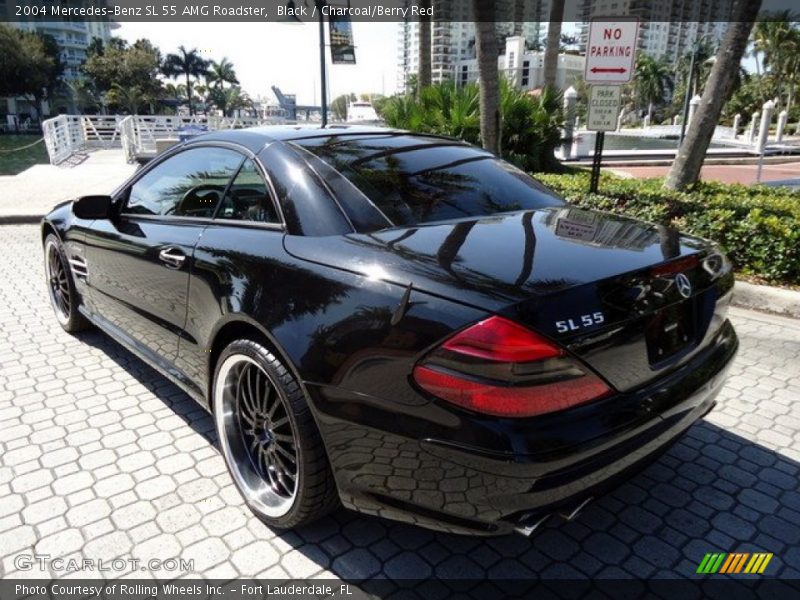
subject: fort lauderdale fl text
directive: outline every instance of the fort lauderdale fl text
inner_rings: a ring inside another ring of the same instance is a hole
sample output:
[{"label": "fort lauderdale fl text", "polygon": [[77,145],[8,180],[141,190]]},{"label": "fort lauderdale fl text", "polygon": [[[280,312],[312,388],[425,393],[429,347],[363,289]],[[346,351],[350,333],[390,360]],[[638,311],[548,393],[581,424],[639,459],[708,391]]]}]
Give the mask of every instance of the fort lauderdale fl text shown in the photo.
[{"label": "fort lauderdale fl text", "polygon": [[286,583],[278,585],[266,584],[242,584],[231,587],[206,584],[183,584],[167,583],[156,585],[140,583],[133,584],[119,583],[100,585],[87,585],[52,582],[46,585],[18,584],[14,588],[17,596],[32,596],[80,598],[121,595],[126,596],[151,597],[156,598],[160,595],[177,595],[185,597],[200,596],[205,598],[210,595],[219,596],[229,593],[233,595],[240,594],[245,597],[288,596],[321,596],[330,597],[336,594],[343,596],[353,595],[349,585],[345,583],[338,586],[328,584],[296,584]]}]

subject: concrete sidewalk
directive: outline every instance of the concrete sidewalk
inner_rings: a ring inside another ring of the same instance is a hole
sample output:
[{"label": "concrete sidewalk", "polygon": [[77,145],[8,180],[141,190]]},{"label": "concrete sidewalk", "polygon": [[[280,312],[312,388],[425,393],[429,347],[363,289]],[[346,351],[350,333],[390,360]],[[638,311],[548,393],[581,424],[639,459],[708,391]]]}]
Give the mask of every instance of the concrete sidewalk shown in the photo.
[{"label": "concrete sidewalk", "polygon": [[127,164],[121,149],[93,151],[81,157],[82,162],[71,166],[36,165],[15,176],[0,176],[0,223],[37,221],[61,201],[83,195],[110,193],[136,170],[136,165]]}]

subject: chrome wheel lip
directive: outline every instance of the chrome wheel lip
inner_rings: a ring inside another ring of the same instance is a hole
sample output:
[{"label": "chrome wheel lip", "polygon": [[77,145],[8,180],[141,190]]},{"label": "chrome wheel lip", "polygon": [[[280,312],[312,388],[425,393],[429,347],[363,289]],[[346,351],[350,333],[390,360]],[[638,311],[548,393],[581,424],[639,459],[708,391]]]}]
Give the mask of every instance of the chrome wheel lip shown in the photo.
[{"label": "chrome wheel lip", "polygon": [[69,321],[71,305],[69,290],[68,273],[62,259],[58,246],[53,240],[49,240],[45,246],[45,268],[47,279],[48,294],[50,299],[51,305],[58,321],[63,325]]},{"label": "chrome wheel lip", "polygon": [[[234,481],[248,504],[254,511],[267,517],[278,518],[288,514],[295,502],[299,486],[300,467],[297,452],[298,443],[294,424],[289,415],[289,407],[283,395],[271,376],[252,358],[244,354],[233,354],[225,359],[221,365],[215,382],[213,400],[214,415],[221,451]],[[251,450],[247,448],[241,427],[242,423],[237,406],[239,401],[231,393],[229,386],[229,377],[234,368],[243,364],[254,367],[262,373],[275,395],[275,401],[282,404],[287,416],[295,449],[294,454],[296,465],[294,485],[290,495],[281,495],[275,490],[271,481],[263,476],[254,465]]]}]

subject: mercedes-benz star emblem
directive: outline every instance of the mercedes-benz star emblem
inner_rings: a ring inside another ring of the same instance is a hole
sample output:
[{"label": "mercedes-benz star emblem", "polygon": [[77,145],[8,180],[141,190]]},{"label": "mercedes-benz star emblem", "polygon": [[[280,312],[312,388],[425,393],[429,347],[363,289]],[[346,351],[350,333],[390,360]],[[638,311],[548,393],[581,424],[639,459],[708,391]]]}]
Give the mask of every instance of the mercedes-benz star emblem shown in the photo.
[{"label": "mercedes-benz star emblem", "polygon": [[678,291],[683,298],[690,298],[692,291],[692,287],[690,282],[686,275],[682,273],[680,273],[675,276],[674,280]]}]

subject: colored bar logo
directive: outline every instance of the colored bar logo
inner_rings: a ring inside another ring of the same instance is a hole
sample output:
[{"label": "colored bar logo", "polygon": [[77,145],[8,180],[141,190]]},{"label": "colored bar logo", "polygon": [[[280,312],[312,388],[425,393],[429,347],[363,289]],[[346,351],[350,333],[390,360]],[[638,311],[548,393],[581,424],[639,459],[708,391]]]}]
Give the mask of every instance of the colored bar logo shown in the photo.
[{"label": "colored bar logo", "polygon": [[773,557],[773,553],[707,553],[704,557],[697,569],[696,574],[763,574],[768,565]]}]

